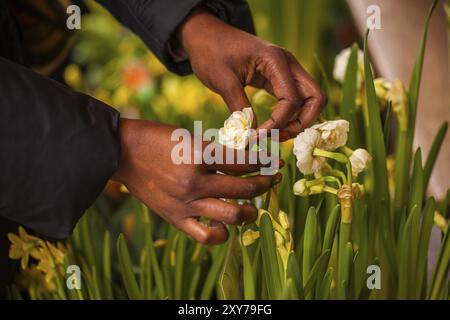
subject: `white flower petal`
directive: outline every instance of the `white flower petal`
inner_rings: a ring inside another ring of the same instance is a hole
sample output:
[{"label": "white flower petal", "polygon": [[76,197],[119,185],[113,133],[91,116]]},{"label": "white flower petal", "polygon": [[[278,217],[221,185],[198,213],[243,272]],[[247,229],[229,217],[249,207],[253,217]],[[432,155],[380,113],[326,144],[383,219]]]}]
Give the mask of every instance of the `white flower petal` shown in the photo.
[{"label": "white flower petal", "polygon": [[370,162],[372,159],[371,155],[364,149],[356,149],[352,154],[349,159],[351,164],[353,174],[358,174],[365,170],[368,166]]}]

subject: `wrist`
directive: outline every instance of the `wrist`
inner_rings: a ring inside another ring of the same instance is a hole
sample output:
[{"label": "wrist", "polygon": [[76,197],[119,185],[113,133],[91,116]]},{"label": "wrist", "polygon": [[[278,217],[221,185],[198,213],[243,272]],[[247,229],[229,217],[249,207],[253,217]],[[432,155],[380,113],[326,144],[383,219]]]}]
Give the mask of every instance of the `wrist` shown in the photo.
[{"label": "wrist", "polygon": [[191,56],[189,54],[196,45],[196,40],[201,40],[200,32],[204,36],[205,31],[209,30],[213,25],[219,23],[223,22],[215,16],[207,7],[200,5],[193,9],[191,12],[176,30],[175,35],[176,42],[179,48],[187,54],[187,56]]},{"label": "wrist", "polygon": [[127,170],[128,159],[132,149],[134,144],[136,143],[136,139],[132,137],[134,136],[134,125],[135,120],[121,118],[119,124],[119,136],[120,150],[119,163],[118,168],[114,174],[110,179],[124,184],[124,177]]}]

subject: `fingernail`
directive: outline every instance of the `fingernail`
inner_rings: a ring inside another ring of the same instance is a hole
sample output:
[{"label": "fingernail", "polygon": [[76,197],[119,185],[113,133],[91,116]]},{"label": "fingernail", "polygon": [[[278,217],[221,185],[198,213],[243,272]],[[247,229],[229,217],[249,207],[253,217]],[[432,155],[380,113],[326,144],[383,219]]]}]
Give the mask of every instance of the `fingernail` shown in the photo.
[{"label": "fingernail", "polygon": [[213,220],[211,220],[210,223],[209,227],[210,226],[212,228],[214,228],[223,227],[223,223],[219,221]]},{"label": "fingernail", "polygon": [[282,180],[282,173],[278,172],[275,176],[274,179],[274,185],[275,185],[279,184]]},{"label": "fingernail", "polygon": [[280,133],[279,137],[281,142],[283,142],[289,140],[290,136],[288,132],[286,131],[280,131]]}]

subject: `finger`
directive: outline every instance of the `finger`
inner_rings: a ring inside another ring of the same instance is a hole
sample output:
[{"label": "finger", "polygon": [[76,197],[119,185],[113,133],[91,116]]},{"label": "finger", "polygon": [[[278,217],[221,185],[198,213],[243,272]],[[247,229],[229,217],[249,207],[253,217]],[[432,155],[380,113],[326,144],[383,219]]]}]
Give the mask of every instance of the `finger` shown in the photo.
[{"label": "finger", "polygon": [[325,95],[310,75],[304,70],[291,53],[285,52],[292,75],[295,81],[298,94],[304,99],[304,103],[297,117],[288,123],[284,129],[288,132],[291,137],[295,136],[306,128],[312,125],[318,118],[325,105],[327,100]]},{"label": "finger", "polygon": [[228,231],[225,226],[221,223],[213,222],[208,226],[200,222],[193,218],[185,218],[175,225],[176,227],[183,231],[192,237],[197,241],[203,244],[220,244],[224,242],[228,239]]},{"label": "finger", "polygon": [[212,174],[208,179],[210,182],[210,188],[208,188],[203,191],[204,197],[213,198],[247,199],[250,199],[260,195],[268,191],[273,186],[281,182],[282,176],[280,172],[275,175],[269,176],[258,175],[244,178],[217,174]]},{"label": "finger", "polygon": [[302,103],[302,99],[298,93],[295,82],[289,69],[286,57],[284,54],[283,49],[275,47],[270,47],[257,66],[257,72],[264,76],[269,83],[263,86],[270,92],[273,92],[274,96],[279,100],[274,107],[272,113],[271,118],[259,126],[259,129],[269,129],[283,128],[297,111],[298,111]]},{"label": "finger", "polygon": [[[226,73],[230,75],[224,77],[224,81],[222,87],[218,90],[225,102],[231,112],[244,110],[244,108],[251,107],[251,105],[247,96],[244,85],[239,80],[235,75],[231,73]],[[252,127],[255,128],[257,127],[257,123],[256,116],[253,110],[253,118]]]},{"label": "finger", "polygon": [[273,167],[276,165],[281,168],[284,164],[284,162],[264,152],[258,152],[243,150],[238,150],[216,145],[218,147],[214,150],[218,150],[223,153],[214,159],[219,159],[208,166],[209,171],[218,171],[233,175],[240,175],[259,171],[262,167]]},{"label": "finger", "polygon": [[190,205],[195,214],[199,216],[205,217],[228,224],[237,225],[241,225],[244,223],[250,223],[256,220],[257,216],[257,210],[255,206],[251,204],[246,204],[240,205],[227,202],[223,200],[212,198],[204,198],[191,202]]}]

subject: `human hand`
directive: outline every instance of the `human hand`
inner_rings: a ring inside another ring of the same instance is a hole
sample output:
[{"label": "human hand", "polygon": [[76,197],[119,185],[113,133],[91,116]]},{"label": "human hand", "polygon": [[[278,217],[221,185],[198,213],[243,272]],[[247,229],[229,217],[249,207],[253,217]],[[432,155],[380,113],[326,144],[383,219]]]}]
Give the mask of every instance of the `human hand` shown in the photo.
[{"label": "human hand", "polygon": [[[257,217],[257,209],[251,204],[238,205],[221,200],[221,198],[238,199],[249,199],[262,194],[281,181],[281,173],[271,176],[256,175],[245,178],[231,175],[242,175],[246,173],[258,171],[262,167],[259,163],[254,165],[248,164],[175,164],[171,156],[173,147],[181,142],[171,140],[171,135],[175,127],[154,122],[147,121],[122,119],[120,125],[121,157],[118,169],[112,179],[124,184],[131,193],[163,218],[201,243],[217,244],[226,241],[228,234],[227,230],[223,223],[238,225],[245,223],[253,222]],[[199,216],[211,219],[211,224],[208,226],[198,220]],[[251,155],[248,151],[241,151],[246,153],[246,160]],[[194,141],[182,141],[192,146]],[[227,175],[217,174],[217,170],[228,174]]]},{"label": "human hand", "polygon": [[278,101],[273,109],[271,118],[260,125],[258,129],[281,129],[280,138],[284,140],[292,138],[315,122],[326,102],[326,97],[319,87],[311,77],[300,65],[292,54],[284,49],[276,46],[250,34],[226,24],[200,7],[194,10],[177,31],[178,40],[189,58],[194,72],[203,83],[212,90],[221,95],[232,112],[251,106],[243,88],[248,85],[264,89],[276,97]]}]

